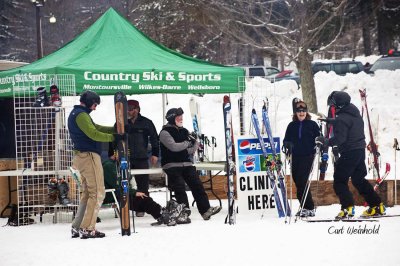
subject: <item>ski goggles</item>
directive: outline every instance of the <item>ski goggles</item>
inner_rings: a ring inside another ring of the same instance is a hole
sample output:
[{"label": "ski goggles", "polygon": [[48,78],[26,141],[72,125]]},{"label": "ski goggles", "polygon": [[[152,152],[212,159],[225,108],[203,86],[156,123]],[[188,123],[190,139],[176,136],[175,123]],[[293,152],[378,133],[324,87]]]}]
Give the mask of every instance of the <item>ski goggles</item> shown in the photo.
[{"label": "ski goggles", "polygon": [[304,103],[298,103],[296,106],[296,112],[307,112],[307,105]]},{"label": "ski goggles", "polygon": [[297,108],[296,111],[296,113],[305,112],[307,112],[307,108]]}]

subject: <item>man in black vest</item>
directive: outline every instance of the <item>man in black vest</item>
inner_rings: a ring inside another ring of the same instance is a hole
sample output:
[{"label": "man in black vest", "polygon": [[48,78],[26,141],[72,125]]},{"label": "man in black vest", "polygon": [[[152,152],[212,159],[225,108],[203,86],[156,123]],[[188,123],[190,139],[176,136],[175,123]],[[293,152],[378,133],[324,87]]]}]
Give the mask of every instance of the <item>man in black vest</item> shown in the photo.
[{"label": "man in black vest", "polygon": [[[199,142],[193,137],[189,133],[187,129],[183,127],[183,112],[182,108],[172,108],[166,113],[167,124],[163,126],[159,136],[160,140],[161,154],[161,164],[168,177],[168,184],[170,189],[174,191],[177,202],[185,204],[188,210],[188,215],[190,215],[189,203],[185,188],[185,183],[188,185],[196,202],[198,210],[204,220],[209,220],[211,216],[217,213],[221,210],[221,206],[213,207],[210,206],[209,200],[202,183],[192,162],[190,156],[194,154],[199,146]],[[188,217],[186,220],[178,220],[177,223],[191,223]]]},{"label": "man in black vest", "polygon": [[101,142],[111,142],[123,138],[123,135],[114,134],[114,127],[101,126],[94,123],[89,114],[100,104],[100,97],[93,91],[88,90],[83,92],[80,98],[80,105],[75,105],[68,118],[68,127],[71,139],[73,144],[74,156],[72,164],[74,169],[79,170],[81,177],[81,195],[80,202],[77,213],[73,222],[71,232],[73,238],[81,236],[82,239],[93,238],[103,238],[105,234],[95,229],[97,215],[104,199],[105,194],[103,170],[100,157],[101,151]]}]

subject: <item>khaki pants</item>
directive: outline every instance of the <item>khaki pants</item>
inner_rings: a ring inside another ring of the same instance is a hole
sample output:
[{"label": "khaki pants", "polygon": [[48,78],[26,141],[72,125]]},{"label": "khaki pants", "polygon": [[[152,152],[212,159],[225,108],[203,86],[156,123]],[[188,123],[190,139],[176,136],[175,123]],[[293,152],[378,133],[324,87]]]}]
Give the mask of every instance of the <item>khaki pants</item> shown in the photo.
[{"label": "khaki pants", "polygon": [[80,152],[73,157],[73,167],[81,172],[81,195],[80,202],[75,220],[73,221],[72,226],[76,228],[80,228],[90,230],[94,230],[95,228],[97,216],[104,199],[105,193],[103,169],[100,156],[96,153],[90,152]]}]

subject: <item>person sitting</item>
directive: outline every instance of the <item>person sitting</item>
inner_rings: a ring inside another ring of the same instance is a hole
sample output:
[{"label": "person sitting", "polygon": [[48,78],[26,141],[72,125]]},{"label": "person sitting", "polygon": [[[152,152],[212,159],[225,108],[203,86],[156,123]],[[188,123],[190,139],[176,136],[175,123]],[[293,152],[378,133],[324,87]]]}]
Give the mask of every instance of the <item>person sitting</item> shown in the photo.
[{"label": "person sitting", "polygon": [[[164,208],[143,192],[138,191],[135,189],[136,185],[134,177],[132,178],[130,183],[129,196],[129,208],[134,211],[141,210],[151,215],[157,222],[151,224],[153,225],[158,225],[165,224],[169,226],[173,226],[177,224],[176,220],[180,216],[183,208],[184,208],[183,204],[179,204],[172,200],[168,202],[166,207]],[[118,199],[120,195],[120,188],[117,183],[117,174],[115,156],[111,150],[109,153],[110,156],[108,160],[103,161],[104,179],[105,189],[115,189]],[[104,203],[112,203],[114,198],[110,195],[104,199]]]},{"label": "person sitting", "polygon": [[[189,203],[185,188],[185,182],[191,190],[199,212],[204,220],[209,220],[211,216],[216,214],[221,210],[221,206],[211,207],[209,200],[202,183],[197,173],[196,168],[189,157],[194,154],[199,146],[199,142],[194,137],[190,135],[187,129],[183,127],[183,112],[182,108],[171,108],[166,115],[168,123],[164,125],[159,135],[161,151],[161,164],[168,177],[169,188],[174,191],[177,202],[181,204],[185,204],[185,209],[190,215]],[[190,218],[188,217],[185,222],[190,224]]]}]

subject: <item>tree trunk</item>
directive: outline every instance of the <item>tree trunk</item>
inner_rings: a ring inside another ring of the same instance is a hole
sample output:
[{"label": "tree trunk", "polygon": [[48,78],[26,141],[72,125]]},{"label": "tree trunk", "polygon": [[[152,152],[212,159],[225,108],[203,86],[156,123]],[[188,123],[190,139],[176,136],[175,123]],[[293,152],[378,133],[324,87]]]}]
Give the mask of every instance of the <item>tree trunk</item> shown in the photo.
[{"label": "tree trunk", "polygon": [[363,41],[364,53],[367,57],[368,56],[372,54],[371,43],[371,37],[370,30],[371,18],[372,14],[371,1],[369,0],[365,0],[360,3],[361,18],[361,22]]},{"label": "tree trunk", "polygon": [[309,112],[317,114],[318,112],[317,102],[315,90],[315,85],[312,72],[311,67],[312,56],[308,54],[308,52],[304,50],[299,54],[298,61],[296,61],[296,65],[299,71],[301,78],[301,84],[303,99],[306,103],[308,107]]}]

